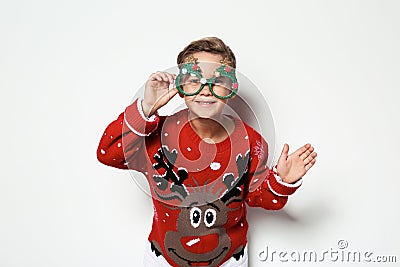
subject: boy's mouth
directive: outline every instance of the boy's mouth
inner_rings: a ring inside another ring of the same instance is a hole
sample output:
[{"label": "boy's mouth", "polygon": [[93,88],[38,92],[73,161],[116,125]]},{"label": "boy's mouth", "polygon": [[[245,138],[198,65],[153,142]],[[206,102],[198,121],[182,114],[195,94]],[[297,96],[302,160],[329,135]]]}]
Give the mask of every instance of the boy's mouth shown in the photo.
[{"label": "boy's mouth", "polygon": [[215,101],[200,101],[198,100],[194,102],[202,106],[208,106],[213,104],[217,102]]}]

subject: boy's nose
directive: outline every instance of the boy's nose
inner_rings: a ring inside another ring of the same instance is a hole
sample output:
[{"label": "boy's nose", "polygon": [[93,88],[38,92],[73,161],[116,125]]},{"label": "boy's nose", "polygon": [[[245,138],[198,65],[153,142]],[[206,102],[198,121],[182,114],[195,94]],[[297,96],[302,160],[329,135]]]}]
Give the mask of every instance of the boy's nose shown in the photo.
[{"label": "boy's nose", "polygon": [[201,91],[200,90],[200,95],[206,95],[204,96],[212,95],[211,91],[210,84],[205,84],[205,85]]}]

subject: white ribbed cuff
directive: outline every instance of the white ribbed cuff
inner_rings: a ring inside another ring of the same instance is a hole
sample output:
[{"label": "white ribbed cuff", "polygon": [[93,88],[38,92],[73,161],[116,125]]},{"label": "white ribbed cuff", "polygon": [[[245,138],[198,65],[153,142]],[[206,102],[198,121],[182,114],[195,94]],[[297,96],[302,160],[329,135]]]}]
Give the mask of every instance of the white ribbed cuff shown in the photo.
[{"label": "white ribbed cuff", "polygon": [[138,111],[142,118],[147,122],[153,122],[157,119],[156,118],[157,115],[155,114],[151,115],[153,116],[147,117],[145,116],[143,110],[142,103],[143,99],[142,98],[138,98],[137,105]]}]

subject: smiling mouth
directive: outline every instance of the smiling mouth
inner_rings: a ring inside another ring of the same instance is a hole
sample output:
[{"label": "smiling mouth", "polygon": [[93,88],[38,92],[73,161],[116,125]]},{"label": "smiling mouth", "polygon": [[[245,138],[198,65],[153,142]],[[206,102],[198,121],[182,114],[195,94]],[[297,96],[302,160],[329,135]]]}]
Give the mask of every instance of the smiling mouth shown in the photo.
[{"label": "smiling mouth", "polygon": [[207,260],[201,261],[194,261],[184,258],[181,256],[177,254],[176,249],[172,248],[168,248],[169,251],[173,252],[176,256],[182,260],[186,261],[187,262],[189,266],[210,266],[214,260],[220,257],[228,248],[227,247],[223,247],[221,252],[215,257]]},{"label": "smiling mouth", "polygon": [[217,102],[215,101],[195,101],[195,103],[196,103],[203,106],[208,106],[213,104]]}]

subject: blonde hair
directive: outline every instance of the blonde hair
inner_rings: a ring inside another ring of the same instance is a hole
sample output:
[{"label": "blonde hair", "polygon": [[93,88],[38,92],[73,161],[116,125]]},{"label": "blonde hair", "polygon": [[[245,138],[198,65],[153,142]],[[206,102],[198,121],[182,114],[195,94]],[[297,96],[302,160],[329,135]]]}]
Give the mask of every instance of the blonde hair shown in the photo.
[{"label": "blonde hair", "polygon": [[187,46],[178,54],[177,61],[178,65],[182,64],[188,56],[192,55],[197,52],[208,52],[214,54],[220,55],[224,58],[231,62],[230,66],[236,69],[236,59],[234,54],[230,48],[220,39],[216,37],[207,37],[197,40],[193,41]]}]

